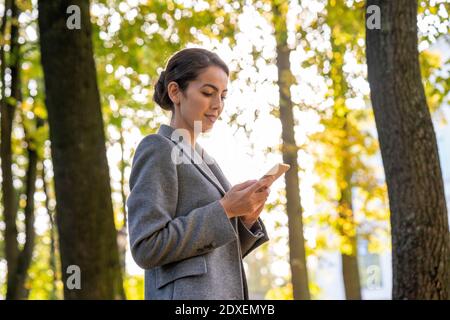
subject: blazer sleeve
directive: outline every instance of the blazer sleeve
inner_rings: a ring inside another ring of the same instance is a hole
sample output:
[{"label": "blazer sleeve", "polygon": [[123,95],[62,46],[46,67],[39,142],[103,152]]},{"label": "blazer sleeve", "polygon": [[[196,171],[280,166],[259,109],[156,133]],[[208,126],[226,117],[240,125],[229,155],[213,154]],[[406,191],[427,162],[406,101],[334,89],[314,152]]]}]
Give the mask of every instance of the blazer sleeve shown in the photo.
[{"label": "blazer sleeve", "polygon": [[143,139],[137,148],[133,160],[130,178],[130,194],[127,200],[128,214],[128,224],[131,252],[134,259],[141,268],[148,269],[195,256],[204,254],[237,239],[237,235],[219,200],[202,207],[197,208],[181,216],[175,217],[178,195],[178,189],[177,166],[171,157],[173,145],[168,139],[159,135],[149,135]]},{"label": "blazer sleeve", "polygon": [[242,221],[242,220],[238,218],[238,230],[242,253],[243,258],[258,247],[269,240],[269,238],[265,227],[263,222],[260,217],[249,230]]}]

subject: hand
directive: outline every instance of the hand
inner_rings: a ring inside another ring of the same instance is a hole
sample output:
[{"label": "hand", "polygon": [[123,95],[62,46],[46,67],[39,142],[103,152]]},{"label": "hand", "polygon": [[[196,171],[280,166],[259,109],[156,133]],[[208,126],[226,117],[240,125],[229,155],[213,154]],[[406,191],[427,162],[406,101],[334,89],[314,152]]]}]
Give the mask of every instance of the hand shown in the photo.
[{"label": "hand", "polygon": [[[250,230],[253,225],[255,224],[264,208],[265,203],[263,203],[253,212],[248,213],[247,215],[241,216],[239,217],[244,225]],[[270,189],[268,188],[264,189],[269,193],[270,193]]]},{"label": "hand", "polygon": [[262,210],[261,206],[263,207],[271,190],[267,187],[273,182],[273,177],[269,176],[257,181],[255,180],[250,180],[232,187],[220,201],[220,202],[229,218],[246,215],[250,213],[255,214],[258,210]]}]

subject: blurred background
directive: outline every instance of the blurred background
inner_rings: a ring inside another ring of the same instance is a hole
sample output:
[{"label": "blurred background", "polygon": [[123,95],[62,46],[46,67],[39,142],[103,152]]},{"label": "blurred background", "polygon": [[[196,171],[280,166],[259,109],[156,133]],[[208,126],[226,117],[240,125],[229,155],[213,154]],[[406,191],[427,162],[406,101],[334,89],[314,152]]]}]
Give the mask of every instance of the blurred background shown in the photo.
[{"label": "blurred background", "polygon": [[[112,219],[116,230],[104,234],[117,242],[119,290],[113,298],[144,299],[143,272],[133,261],[128,246],[125,203],[129,192],[128,180],[134,152],[141,139],[169,122],[171,116],[152,102],[154,85],[168,58],[184,47],[202,47],[216,52],[229,66],[231,73],[224,112],[212,131],[197,140],[217,161],[232,184],[258,178],[275,163],[286,160],[286,155],[295,153],[296,172],[275,183],[262,217],[271,239],[244,259],[251,299],[295,299],[318,299],[392,299],[393,286],[391,230],[388,194],[367,76],[365,1],[349,0],[246,1],[136,0],[93,0],[71,2],[89,10],[81,15],[83,28],[89,23],[101,115],[106,148],[107,170],[110,192],[105,198],[111,204],[104,216]],[[2,186],[0,210],[0,299],[65,299],[66,264],[62,259],[88,250],[90,239],[81,227],[84,215],[92,217],[93,211],[74,214],[76,225],[58,218],[57,193],[64,185],[53,180],[57,174],[54,163],[61,153],[52,154],[51,146],[63,147],[74,142],[56,131],[49,137],[51,124],[68,127],[71,119],[80,125],[74,135],[82,137],[87,132],[100,132],[82,119],[90,114],[77,97],[84,92],[66,92],[62,88],[59,94],[78,103],[78,107],[63,112],[50,111],[50,104],[63,103],[47,92],[45,87],[56,88],[44,76],[45,63],[62,67],[50,44],[58,29],[58,23],[77,11],[61,12],[60,18],[46,14],[47,23],[38,21],[42,4],[35,0],[0,1],[1,32]],[[447,206],[450,202],[450,172],[449,77],[450,69],[449,2],[445,0],[417,1],[418,49],[422,81],[436,137]],[[91,73],[85,65],[69,56],[72,67],[50,76],[64,88],[68,78],[79,77],[78,82]],[[73,197],[79,197],[75,186],[82,185],[94,195],[104,195],[94,189],[98,176],[78,171],[79,180],[64,180],[74,190]],[[286,201],[294,203],[294,211],[287,212]],[[96,264],[95,256],[86,255],[88,263]],[[287,199],[286,185],[295,186]],[[80,233],[87,237],[86,243],[77,239]],[[66,154],[77,160],[76,152]],[[54,1],[62,8],[65,1]],[[291,110],[288,116],[280,110]],[[405,266],[405,272],[415,272]],[[108,220],[98,216],[96,221]]]}]

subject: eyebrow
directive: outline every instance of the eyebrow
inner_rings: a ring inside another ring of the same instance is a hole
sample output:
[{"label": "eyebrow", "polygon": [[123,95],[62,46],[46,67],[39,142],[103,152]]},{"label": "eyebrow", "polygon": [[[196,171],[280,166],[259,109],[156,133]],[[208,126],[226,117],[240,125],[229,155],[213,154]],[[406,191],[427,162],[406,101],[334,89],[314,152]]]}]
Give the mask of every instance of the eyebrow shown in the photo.
[{"label": "eyebrow", "polygon": [[[211,84],[207,83],[208,84],[204,84],[202,87],[208,86],[213,88],[214,90],[219,91],[219,89],[215,86]],[[224,92],[227,92],[228,90],[229,89],[225,89]]]}]

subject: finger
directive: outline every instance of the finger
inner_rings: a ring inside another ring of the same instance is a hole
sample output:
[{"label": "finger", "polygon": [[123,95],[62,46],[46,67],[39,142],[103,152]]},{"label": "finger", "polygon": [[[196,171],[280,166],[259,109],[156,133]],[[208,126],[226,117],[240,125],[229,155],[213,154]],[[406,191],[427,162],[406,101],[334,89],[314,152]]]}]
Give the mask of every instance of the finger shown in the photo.
[{"label": "finger", "polygon": [[259,215],[263,209],[265,205],[265,202],[263,202],[255,206],[254,210],[252,211],[251,216],[254,217],[259,216]]},{"label": "finger", "polygon": [[255,192],[256,193],[262,192],[268,188],[267,186],[264,186],[262,187]]},{"label": "finger", "polygon": [[242,190],[248,187],[258,181],[256,180],[250,180],[246,181],[242,183],[235,185],[233,188],[238,191],[241,190]]},{"label": "finger", "polygon": [[256,202],[261,203],[261,202],[263,203],[267,200],[268,196],[267,192],[265,191],[261,191],[263,192],[258,192],[254,193],[252,197]]},{"label": "finger", "polygon": [[265,206],[265,203],[262,203],[256,207],[252,212],[250,215],[251,217],[255,218],[259,217],[259,216],[263,210]]},{"label": "finger", "polygon": [[[263,194],[261,195],[267,198],[269,194],[269,189],[270,191],[269,187],[265,186],[263,186],[262,189],[261,189],[258,191]],[[256,193],[258,193],[257,191]]]},{"label": "finger", "polygon": [[275,178],[274,176],[266,176],[263,178],[259,180],[262,181],[264,186],[264,189],[269,188],[272,184],[274,182]]},{"label": "finger", "polygon": [[265,203],[262,203],[256,210],[257,213],[259,214],[263,209],[265,205]]},{"label": "finger", "polygon": [[258,191],[264,187],[268,187],[273,181],[273,176],[267,176],[259,180],[255,183],[246,189],[248,189],[247,193],[253,193]]}]

